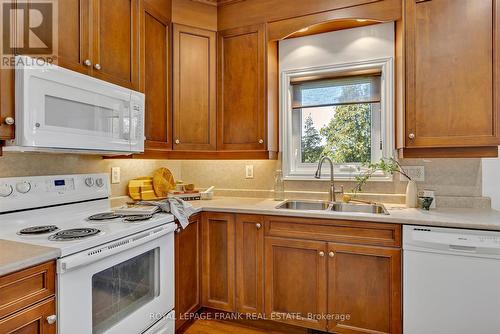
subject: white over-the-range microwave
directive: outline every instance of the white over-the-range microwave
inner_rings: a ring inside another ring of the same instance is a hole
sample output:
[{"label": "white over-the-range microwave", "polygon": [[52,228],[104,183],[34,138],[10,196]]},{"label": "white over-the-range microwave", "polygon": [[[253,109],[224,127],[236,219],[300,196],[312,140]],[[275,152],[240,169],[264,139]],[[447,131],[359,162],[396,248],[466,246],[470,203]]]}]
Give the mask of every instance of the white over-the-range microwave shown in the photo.
[{"label": "white over-the-range microwave", "polygon": [[10,151],[61,152],[110,155],[139,153],[144,151],[144,120],[145,98],[144,94],[54,65],[44,63],[26,56],[17,56],[15,72],[15,139],[8,141],[4,149]]}]

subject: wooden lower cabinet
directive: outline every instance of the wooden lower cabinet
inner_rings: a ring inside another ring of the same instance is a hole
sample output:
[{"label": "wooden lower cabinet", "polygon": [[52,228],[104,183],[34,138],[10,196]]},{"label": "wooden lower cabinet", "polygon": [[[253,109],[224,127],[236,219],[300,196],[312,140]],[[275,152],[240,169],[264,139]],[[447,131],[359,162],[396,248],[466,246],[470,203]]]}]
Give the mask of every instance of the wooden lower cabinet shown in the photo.
[{"label": "wooden lower cabinet", "polygon": [[401,226],[391,224],[355,222],[336,220],[310,219],[296,218],[207,212],[202,214],[201,226],[202,258],[202,306],[222,311],[258,314],[265,314],[267,319],[296,326],[342,334],[400,334],[402,330]]},{"label": "wooden lower cabinet", "polygon": [[190,218],[190,223],[184,230],[178,229],[175,238],[175,299],[176,321],[175,326],[177,330],[184,325],[190,318],[189,314],[198,311],[201,305],[201,215],[195,215]]},{"label": "wooden lower cabinet", "polygon": [[49,317],[56,314],[55,298],[51,298],[33,306],[18,312],[10,316],[0,320],[0,333],[5,334],[56,334],[56,323],[50,324],[47,319]]},{"label": "wooden lower cabinet", "polygon": [[204,213],[202,217],[202,306],[230,312],[235,311],[235,219],[233,214],[219,213]]},{"label": "wooden lower cabinet", "polygon": [[335,320],[331,320],[328,324],[329,331],[335,333],[355,334],[370,333],[401,333],[401,250],[377,247],[329,243],[328,248],[328,314],[341,316]]},{"label": "wooden lower cabinet", "polygon": [[327,312],[326,250],[326,243],[322,242],[269,237],[265,241],[265,305],[266,316],[274,320],[304,327],[321,330],[327,330],[327,322],[323,319],[318,320],[308,315],[321,315]]},{"label": "wooden lower cabinet", "polygon": [[53,261],[38,265],[0,277],[0,333],[5,334],[56,334],[56,329],[55,282],[55,262]]},{"label": "wooden lower cabinet", "polygon": [[263,288],[264,272],[264,238],[263,217],[255,215],[236,215],[236,311],[243,313],[255,313],[262,314],[264,311],[264,292]]}]

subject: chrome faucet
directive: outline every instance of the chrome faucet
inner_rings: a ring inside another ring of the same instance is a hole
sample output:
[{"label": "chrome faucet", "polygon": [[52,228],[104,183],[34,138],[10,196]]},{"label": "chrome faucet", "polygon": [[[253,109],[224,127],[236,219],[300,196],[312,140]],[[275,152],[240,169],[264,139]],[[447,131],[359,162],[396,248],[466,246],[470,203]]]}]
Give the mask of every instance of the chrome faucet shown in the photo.
[{"label": "chrome faucet", "polygon": [[[319,161],[317,170],[315,174],[315,179],[319,179],[321,178],[322,166],[325,160],[327,160],[330,164],[330,184],[329,193],[330,201],[332,202],[336,202],[336,195],[334,175],[334,166],[333,162],[330,158],[326,156],[322,156]],[[338,192],[343,194],[343,186],[341,190],[342,191]]]}]

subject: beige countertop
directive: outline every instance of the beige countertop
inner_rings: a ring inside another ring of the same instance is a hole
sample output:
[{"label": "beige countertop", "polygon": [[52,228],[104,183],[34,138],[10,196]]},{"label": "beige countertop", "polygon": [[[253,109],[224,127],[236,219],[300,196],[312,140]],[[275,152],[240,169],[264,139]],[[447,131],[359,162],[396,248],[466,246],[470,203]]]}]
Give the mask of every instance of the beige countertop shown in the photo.
[{"label": "beige countertop", "polygon": [[434,209],[427,211],[416,209],[408,209],[401,205],[387,204],[386,205],[390,215],[358,213],[290,210],[276,208],[281,202],[269,199],[255,198],[221,197],[217,197],[212,200],[190,202],[200,211],[229,212],[252,214],[275,215],[299,217],[354,220],[403,224],[457,228],[479,229],[500,231],[500,211],[489,209],[445,208]]},{"label": "beige countertop", "polygon": [[60,256],[60,250],[55,248],[32,245],[20,242],[10,241],[0,239],[0,276],[36,265],[51,260],[55,259]]}]

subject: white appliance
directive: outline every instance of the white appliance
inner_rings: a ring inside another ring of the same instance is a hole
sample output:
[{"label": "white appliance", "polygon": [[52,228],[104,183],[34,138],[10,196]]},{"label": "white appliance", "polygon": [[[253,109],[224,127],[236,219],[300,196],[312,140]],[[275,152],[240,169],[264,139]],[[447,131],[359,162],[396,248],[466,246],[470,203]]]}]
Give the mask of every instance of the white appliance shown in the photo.
[{"label": "white appliance", "polygon": [[6,151],[32,151],[98,154],[130,154],[144,151],[144,120],[145,98],[144,94],[54,65],[44,63],[26,56],[17,56],[15,74],[15,139],[7,142]]},{"label": "white appliance", "polygon": [[404,226],[403,231],[404,273],[403,282],[404,316],[403,325],[405,334],[494,334],[500,332],[500,232],[409,226]]},{"label": "white appliance", "polygon": [[57,261],[57,328],[59,334],[174,334],[174,231],[176,227],[173,215],[164,213],[138,217],[124,216],[113,216],[109,198],[109,181],[106,174],[92,174],[13,178],[0,179],[0,239],[4,239],[56,248],[60,250],[60,257]]}]

